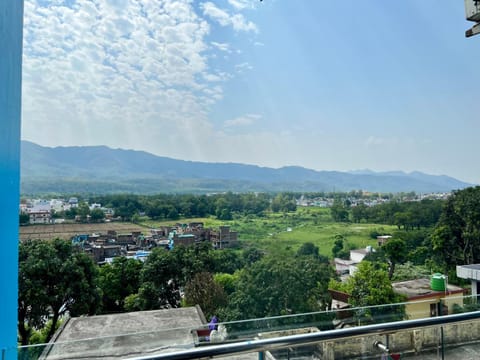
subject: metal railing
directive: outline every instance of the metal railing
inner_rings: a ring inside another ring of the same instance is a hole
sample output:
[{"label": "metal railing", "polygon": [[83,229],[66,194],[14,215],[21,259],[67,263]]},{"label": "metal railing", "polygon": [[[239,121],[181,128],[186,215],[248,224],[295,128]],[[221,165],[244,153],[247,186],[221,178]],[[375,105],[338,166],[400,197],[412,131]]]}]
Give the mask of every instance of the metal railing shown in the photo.
[{"label": "metal railing", "polygon": [[[43,359],[55,360],[64,358],[79,359],[113,356],[128,359],[190,359],[234,355],[249,353],[248,358],[255,358],[257,352],[266,356],[262,358],[291,358],[313,355],[329,360],[375,357],[379,354],[379,348],[372,346],[376,340],[382,342],[395,354],[406,356],[437,352],[444,352],[457,359],[454,348],[461,346],[480,352],[480,316],[476,310],[480,310],[476,297],[447,297],[446,298],[413,302],[354,308],[334,309],[312,313],[294,314],[233,321],[220,323],[226,330],[226,336],[221,340],[199,335],[196,331],[206,329],[206,324],[184,324],[180,321],[144,323],[145,327],[114,326],[108,331],[101,330],[103,336],[99,336],[98,329],[78,329],[58,332],[64,335],[55,338],[49,343],[18,347],[19,358],[28,360]],[[442,316],[448,308],[449,313],[463,312],[457,315]],[[435,315],[431,312],[434,304]]]},{"label": "metal railing", "polygon": [[160,360],[164,359],[175,360],[183,360],[205,358],[246,353],[270,351],[289,347],[293,347],[328,341],[375,334],[379,335],[392,333],[403,330],[409,330],[469,321],[480,319],[480,311],[421,319],[400,321],[396,322],[378,324],[312,333],[279,337],[274,338],[243,341],[233,343],[207,346],[172,353],[146,356],[132,358],[129,360]]}]

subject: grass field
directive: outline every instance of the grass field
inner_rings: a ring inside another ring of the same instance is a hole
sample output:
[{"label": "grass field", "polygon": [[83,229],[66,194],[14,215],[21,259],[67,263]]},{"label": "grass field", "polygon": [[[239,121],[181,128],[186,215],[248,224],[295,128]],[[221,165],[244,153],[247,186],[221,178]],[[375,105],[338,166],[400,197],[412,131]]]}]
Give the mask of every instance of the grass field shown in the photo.
[{"label": "grass field", "polygon": [[[386,225],[370,224],[337,223],[332,221],[329,209],[315,208],[298,208],[297,212],[284,214],[269,214],[265,217],[244,216],[228,221],[222,221],[212,217],[206,218],[184,219],[176,222],[190,222],[195,221],[204,222],[205,226],[215,228],[221,225],[229,225],[233,230],[238,232],[240,241],[243,246],[253,246],[266,252],[280,255],[296,251],[304,242],[311,242],[318,247],[321,254],[331,257],[331,251],[335,240],[335,236],[339,234],[345,237],[347,247],[352,248],[364,248],[369,245],[376,246],[376,239],[371,238],[370,233],[375,230],[379,232],[386,233],[394,231],[395,227]],[[141,224],[148,227],[157,227],[163,225],[172,225],[176,221],[164,221],[160,222],[146,221]]]},{"label": "grass field", "polygon": [[148,234],[148,229],[178,223],[203,222],[206,227],[217,228],[222,225],[229,225],[231,229],[239,233],[239,239],[242,246],[255,247],[260,249],[267,253],[275,254],[280,256],[295,251],[305,242],[311,242],[319,248],[321,254],[330,257],[336,235],[342,235],[346,240],[346,247],[351,248],[364,248],[368,245],[376,246],[376,240],[369,236],[373,230],[384,233],[392,232],[396,229],[391,226],[372,224],[337,223],[332,221],[329,209],[315,208],[299,208],[295,213],[286,213],[268,214],[264,217],[248,216],[235,216],[233,220],[225,221],[218,220],[214,217],[204,218],[182,219],[174,221],[154,221],[143,218],[140,224],[114,222],[95,224],[70,224],[40,225],[20,227],[20,236],[21,240],[30,239],[50,239],[56,237],[70,239],[74,234],[91,233],[105,233],[109,230],[114,230],[120,233],[126,233],[134,231],[141,231]]}]

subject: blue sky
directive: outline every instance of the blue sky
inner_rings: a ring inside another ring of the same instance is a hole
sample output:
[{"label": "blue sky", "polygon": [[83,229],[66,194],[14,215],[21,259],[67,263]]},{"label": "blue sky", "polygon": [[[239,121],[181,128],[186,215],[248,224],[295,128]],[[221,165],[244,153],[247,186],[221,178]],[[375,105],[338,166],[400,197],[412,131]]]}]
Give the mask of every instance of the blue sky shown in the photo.
[{"label": "blue sky", "polygon": [[23,138],[47,146],[98,145],[147,151],[161,156],[200,161],[238,162],[274,167],[297,165],[319,170],[351,170],[368,168],[377,171],[397,170],[444,174],[480,184],[480,168],[475,160],[480,152],[478,104],[478,58],[480,54],[480,37],[464,39],[464,31],[472,25],[466,21],[462,1],[405,0],[399,1],[367,1],[247,0],[192,1],[188,0],[77,0],[61,1],[25,0],[23,99]]}]

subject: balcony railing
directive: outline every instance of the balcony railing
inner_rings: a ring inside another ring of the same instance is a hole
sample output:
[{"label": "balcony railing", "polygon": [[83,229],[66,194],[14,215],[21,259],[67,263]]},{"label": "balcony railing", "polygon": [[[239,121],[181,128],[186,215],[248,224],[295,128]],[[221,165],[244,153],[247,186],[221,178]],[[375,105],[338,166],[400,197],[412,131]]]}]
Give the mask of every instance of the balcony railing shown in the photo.
[{"label": "balcony railing", "polygon": [[[138,360],[149,359],[192,359],[221,357],[241,359],[320,359],[324,360],[353,359],[396,359],[397,355],[414,359],[476,359],[480,349],[480,311],[423,318],[416,318],[425,313],[421,309],[427,309],[427,317],[432,304],[431,300],[407,303],[282,316],[221,323],[228,333],[226,338],[217,343],[208,334],[198,333],[191,327],[178,327],[100,337],[93,336],[73,341],[57,341],[47,344],[18,348],[19,359],[78,359],[95,358],[118,359],[125,358]],[[457,304],[471,303],[470,308],[476,308],[475,298],[450,298],[437,303],[436,311],[446,310],[445,301]],[[405,310],[409,311],[410,320],[397,321],[399,314],[405,314]],[[461,352],[474,352],[476,357],[469,357]],[[460,311],[463,307],[457,306],[454,311]]]},{"label": "balcony railing", "polygon": [[[167,359],[171,360],[209,358],[237,354],[257,352],[257,353],[274,352],[275,350],[296,348],[314,344],[333,344],[337,341],[352,338],[359,338],[367,336],[381,338],[371,341],[371,349],[367,349],[371,354],[385,352],[389,353],[397,351],[394,346],[390,347],[386,345],[382,348],[381,337],[385,338],[385,344],[392,342],[387,339],[397,333],[407,330],[417,331],[427,328],[440,329],[440,336],[438,343],[441,351],[445,356],[445,337],[443,329],[449,324],[470,326],[472,322],[480,320],[480,311],[468,313],[457,314],[431,318],[411,320],[363,326],[334,330],[270,338],[245,341],[229,344],[223,344],[181,351],[171,354],[163,354],[150,356],[136,357],[135,360],[158,360]],[[358,358],[364,358],[365,353],[359,351]],[[478,340],[480,344],[480,333]]]}]

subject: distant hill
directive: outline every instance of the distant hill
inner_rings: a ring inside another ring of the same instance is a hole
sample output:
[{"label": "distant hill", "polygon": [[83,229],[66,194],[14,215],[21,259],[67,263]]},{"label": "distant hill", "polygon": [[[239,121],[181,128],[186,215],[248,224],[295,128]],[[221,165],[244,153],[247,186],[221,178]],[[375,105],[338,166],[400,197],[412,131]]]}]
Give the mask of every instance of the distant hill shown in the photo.
[{"label": "distant hill", "polygon": [[368,170],[354,172],[316,171],[297,166],[290,166],[277,169],[236,163],[212,163],[187,161],[158,156],[142,151],[112,149],[105,146],[61,147],[45,147],[26,141],[22,141],[21,171],[22,175],[22,194],[53,193],[110,193],[114,192],[149,193],[169,192],[270,191],[338,191],[365,190],[375,192],[443,192],[467,187],[472,185],[447,176],[435,176],[418,172],[406,173],[397,171],[393,172],[378,173]]}]

